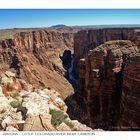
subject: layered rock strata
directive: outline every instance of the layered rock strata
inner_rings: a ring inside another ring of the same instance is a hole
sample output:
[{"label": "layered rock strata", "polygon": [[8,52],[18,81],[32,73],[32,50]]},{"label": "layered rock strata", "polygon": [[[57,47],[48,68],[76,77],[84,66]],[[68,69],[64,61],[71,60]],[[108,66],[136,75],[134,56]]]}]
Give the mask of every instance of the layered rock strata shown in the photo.
[{"label": "layered rock strata", "polygon": [[125,126],[129,127],[129,130],[139,130],[140,124],[140,90],[140,57],[140,53],[138,53],[133,56],[131,56],[126,65],[124,69],[123,77],[123,87],[121,99],[121,111],[122,115],[121,118],[122,122],[121,126]]},{"label": "layered rock strata", "polygon": [[65,69],[63,67],[60,57],[66,49],[69,50],[73,50],[73,38],[74,34],[72,33],[63,33],[52,31],[42,30],[38,30],[36,31],[28,32],[24,32],[18,33],[14,35],[13,39],[9,39],[0,41],[0,55],[1,53],[0,60],[0,71],[1,73],[10,68],[16,71],[17,76],[23,78],[34,86],[37,87],[46,87],[55,89],[57,91],[62,93],[62,97],[64,98],[66,97],[73,92],[73,88],[72,87],[69,83],[64,77],[65,73]]},{"label": "layered rock strata", "polygon": [[88,53],[90,49],[91,50],[96,47],[104,43],[105,42],[113,40],[129,40],[133,42],[139,47],[140,45],[140,31],[130,28],[117,28],[113,29],[109,28],[111,29],[102,29],[88,30],[84,30],[80,31],[75,35],[74,40],[74,67],[73,71],[75,72],[75,76],[78,77],[79,69],[79,61],[80,59],[85,57]]},{"label": "layered rock strata", "polygon": [[[130,122],[127,120],[133,120],[134,123],[134,117],[136,120],[136,125],[139,126],[139,113],[137,109],[139,104],[138,105],[139,100],[138,96],[139,88],[139,84],[140,84],[138,76],[136,77],[139,66],[139,60],[137,55],[136,55],[139,51],[136,45],[130,41],[120,40],[122,41],[110,41],[103,44],[90,51],[85,59],[80,59],[79,65],[80,65],[78,86],[78,90],[76,93],[77,100],[81,103],[84,109],[86,115],[82,117],[84,118],[82,122],[87,122],[88,125],[94,128],[102,128],[107,130],[113,128],[116,124],[120,117],[121,111],[123,115],[124,113],[123,118],[128,117],[125,121]],[[128,63],[128,59],[133,56],[135,58],[135,62]],[[133,117],[131,115],[127,116],[127,113],[133,112]],[[130,107],[134,108],[132,111],[128,108]],[[134,89],[134,94],[132,93]],[[121,104],[122,108],[120,109]]]}]

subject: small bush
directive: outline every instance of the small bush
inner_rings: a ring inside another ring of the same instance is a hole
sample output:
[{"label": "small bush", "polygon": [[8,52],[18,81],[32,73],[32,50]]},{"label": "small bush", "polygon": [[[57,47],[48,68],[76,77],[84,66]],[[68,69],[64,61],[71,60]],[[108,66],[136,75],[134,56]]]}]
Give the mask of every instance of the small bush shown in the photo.
[{"label": "small bush", "polygon": [[19,101],[15,100],[15,101],[10,102],[10,105],[14,108],[20,108],[21,105]]},{"label": "small bush", "polygon": [[50,114],[52,115],[51,124],[55,127],[59,126],[63,121],[65,123],[68,116],[63,113],[62,111],[58,111],[54,109],[50,109]]}]

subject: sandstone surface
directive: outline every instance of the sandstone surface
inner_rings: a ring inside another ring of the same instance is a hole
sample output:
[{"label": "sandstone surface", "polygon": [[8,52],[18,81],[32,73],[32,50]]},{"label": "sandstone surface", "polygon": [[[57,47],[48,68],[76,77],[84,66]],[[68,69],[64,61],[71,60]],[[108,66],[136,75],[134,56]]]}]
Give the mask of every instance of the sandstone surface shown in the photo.
[{"label": "sandstone surface", "polygon": [[[20,90],[14,88],[17,82],[20,83],[21,79],[14,77],[14,73],[10,72],[11,71],[7,71],[3,74],[2,75],[1,79],[2,78],[6,79],[6,81],[1,81],[0,84],[0,93],[1,97],[0,95],[0,130],[7,131],[60,131],[72,131],[77,130],[84,131],[89,130],[87,131],[91,131],[93,130],[85,125],[84,125],[77,121],[71,120],[66,112],[67,112],[67,107],[63,100],[61,98],[61,94],[56,91],[52,89],[43,88],[39,89],[36,88],[34,89],[29,88],[30,90],[26,90],[28,83],[27,83],[23,80],[22,79],[22,83],[27,86],[21,86]],[[7,87],[10,80],[10,84],[11,89],[14,89],[15,94],[13,94],[13,90],[8,90]],[[16,82],[15,81],[11,80],[11,77],[15,78]],[[7,89],[8,91],[8,97],[7,94]]]}]

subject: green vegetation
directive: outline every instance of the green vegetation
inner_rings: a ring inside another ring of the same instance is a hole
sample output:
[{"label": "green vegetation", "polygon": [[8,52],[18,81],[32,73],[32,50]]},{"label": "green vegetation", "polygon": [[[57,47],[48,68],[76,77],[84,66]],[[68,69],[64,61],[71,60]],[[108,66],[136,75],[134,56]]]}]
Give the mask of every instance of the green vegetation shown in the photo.
[{"label": "green vegetation", "polygon": [[21,103],[17,100],[10,102],[10,105],[14,108],[20,108],[21,107]]},{"label": "green vegetation", "polygon": [[74,125],[66,119],[69,117],[66,115],[61,111],[56,110],[54,109],[50,109],[50,114],[52,115],[51,124],[55,127],[59,126],[60,124],[64,122],[64,123],[72,129],[73,129]]},{"label": "green vegetation", "polygon": [[66,123],[65,122],[67,118],[67,114],[66,116],[62,111],[58,111],[54,109],[50,109],[50,114],[52,115],[51,124],[55,127],[59,126],[62,122]]}]

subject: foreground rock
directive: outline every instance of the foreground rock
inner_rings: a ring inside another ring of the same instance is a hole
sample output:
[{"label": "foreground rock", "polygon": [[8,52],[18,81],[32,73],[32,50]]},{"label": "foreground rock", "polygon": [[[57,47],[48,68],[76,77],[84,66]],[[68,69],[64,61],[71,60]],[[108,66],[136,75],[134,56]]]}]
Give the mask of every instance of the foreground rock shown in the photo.
[{"label": "foreground rock", "polygon": [[[92,131],[92,129],[82,124],[77,121],[71,120],[66,112],[67,112],[67,107],[64,102],[60,97],[61,95],[57,92],[55,90],[45,89],[34,89],[24,81],[15,77],[14,73],[7,71],[6,73],[1,75],[0,92],[0,129],[6,131],[59,131],[78,131],[76,130],[83,131]],[[21,88],[14,88],[16,87],[20,87]],[[10,91],[9,89],[10,86]],[[18,82],[18,86],[17,85]]]}]

